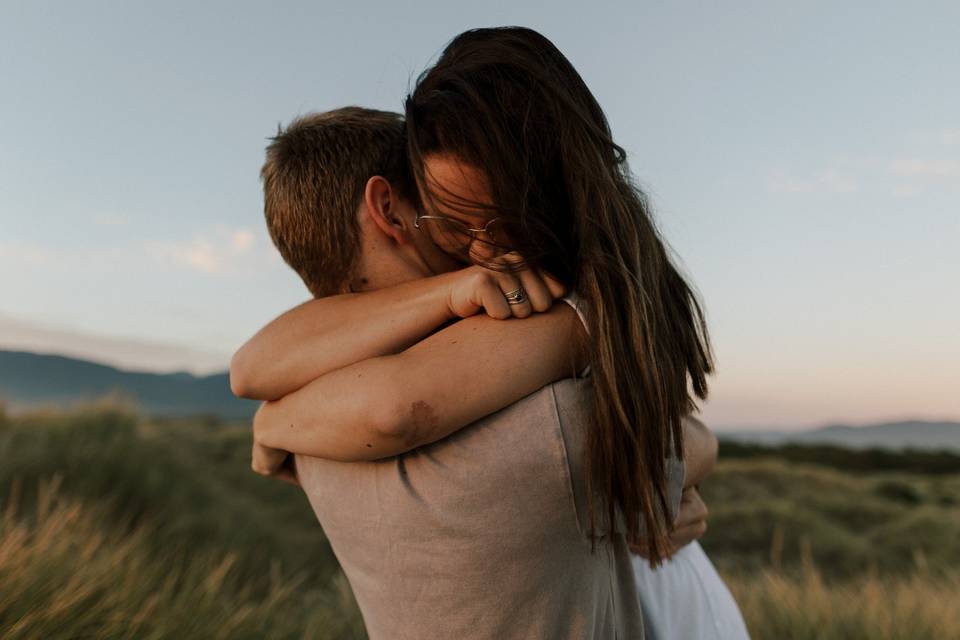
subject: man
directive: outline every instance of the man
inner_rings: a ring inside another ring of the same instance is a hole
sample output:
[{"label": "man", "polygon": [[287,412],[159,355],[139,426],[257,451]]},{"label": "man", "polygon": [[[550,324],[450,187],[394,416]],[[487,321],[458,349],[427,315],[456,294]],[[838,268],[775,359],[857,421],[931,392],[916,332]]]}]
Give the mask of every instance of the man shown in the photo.
[{"label": "man", "polygon": [[[595,550],[587,536],[587,496],[583,466],[590,379],[573,377],[584,365],[581,352],[571,361],[563,339],[582,331],[574,310],[565,304],[524,309],[524,322],[507,322],[469,313],[450,303],[454,292],[478,286],[476,299],[489,314],[498,295],[485,296],[473,272],[442,252],[415,226],[416,198],[404,161],[403,124],[396,114],[348,108],[299,119],[273,140],[263,172],[267,223],[277,248],[318,299],[288,312],[266,327],[235,355],[230,380],[237,394],[268,400],[255,420],[255,447],[268,456],[256,470],[269,474],[279,467],[278,449],[296,452],[295,479],[303,487],[353,588],[371,638],[579,638],[642,637],[643,630],[629,554],[622,535],[603,524]],[[697,483],[710,469],[713,442],[700,424],[690,419],[684,429],[689,452],[685,475],[682,462],[671,465],[671,496],[675,514],[683,482]],[[702,509],[677,526],[677,545],[702,533]],[[345,291],[372,291],[366,294],[325,297]],[[562,294],[543,278],[554,298]],[[499,378],[512,383],[493,390]]]}]

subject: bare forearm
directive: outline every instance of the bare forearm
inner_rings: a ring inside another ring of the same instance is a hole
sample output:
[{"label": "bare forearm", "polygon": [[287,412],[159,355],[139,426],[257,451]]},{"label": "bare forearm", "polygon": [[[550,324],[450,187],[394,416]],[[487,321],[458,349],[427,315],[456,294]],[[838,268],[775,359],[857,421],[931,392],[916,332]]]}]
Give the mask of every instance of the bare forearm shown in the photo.
[{"label": "bare forearm", "polygon": [[266,446],[300,454],[342,461],[369,460],[383,457],[411,448],[398,445],[388,408],[384,403],[378,401],[377,390],[369,387],[383,387],[385,370],[381,364],[382,358],[373,358],[358,364],[331,372],[309,383],[305,387],[278,400],[264,403],[254,418],[254,439]]},{"label": "bare forearm", "polygon": [[718,450],[718,442],[716,437],[706,426],[702,421],[690,415],[683,419],[684,454],[685,478],[684,487],[690,487],[696,485],[705,480],[713,470],[716,462]]},{"label": "bare forearm", "polygon": [[365,359],[400,352],[418,341],[454,317],[449,308],[447,280],[451,274],[441,274],[370,292],[343,294],[309,301],[281,315],[258,332],[233,357],[230,368],[231,386],[237,396],[262,400],[277,400],[326,373]]},{"label": "bare forearm", "polygon": [[[580,326],[574,311],[565,304],[546,312],[524,319],[496,320],[481,315],[462,320],[399,354],[371,358],[328,373],[279,401],[267,403],[255,419],[254,432],[265,438],[264,445],[296,453],[344,461],[374,459],[398,454],[440,439],[462,427],[515,402],[552,381],[568,376],[585,365],[584,354],[568,352],[574,344],[573,328]],[[522,353],[526,348],[539,357],[505,366],[502,352]]]}]

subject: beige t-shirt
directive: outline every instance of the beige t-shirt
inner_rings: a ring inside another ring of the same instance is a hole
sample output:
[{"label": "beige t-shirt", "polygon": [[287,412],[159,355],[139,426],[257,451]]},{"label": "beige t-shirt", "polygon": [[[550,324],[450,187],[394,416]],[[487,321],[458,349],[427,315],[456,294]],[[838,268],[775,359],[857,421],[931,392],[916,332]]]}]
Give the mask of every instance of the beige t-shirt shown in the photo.
[{"label": "beige t-shirt", "polygon": [[[590,378],[569,378],[553,383],[435,443],[398,456],[372,462],[346,463],[296,455],[299,480],[351,585],[372,640],[560,638],[584,639],[643,638],[643,628],[630,556],[622,535],[610,534],[590,552],[584,466],[585,438],[592,399]],[[682,464],[671,466],[671,496],[678,507],[684,472]]]}]

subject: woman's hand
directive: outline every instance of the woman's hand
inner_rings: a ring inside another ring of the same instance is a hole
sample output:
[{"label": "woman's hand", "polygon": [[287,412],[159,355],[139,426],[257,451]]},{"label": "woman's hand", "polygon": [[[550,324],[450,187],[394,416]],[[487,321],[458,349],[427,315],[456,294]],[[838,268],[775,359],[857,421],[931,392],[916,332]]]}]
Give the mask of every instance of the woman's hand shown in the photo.
[{"label": "woman's hand", "polygon": [[[512,272],[500,272],[477,264],[452,273],[449,291],[448,302],[451,313],[460,318],[466,318],[484,310],[488,316],[497,319],[506,319],[511,317],[524,318],[535,312],[543,312],[549,310],[554,300],[563,296],[566,291],[565,286],[542,270],[529,268]],[[522,287],[527,300],[517,304],[510,304],[504,295]],[[523,259],[518,253],[512,252],[493,259],[497,262],[515,264]]]},{"label": "woman's hand", "polygon": [[251,468],[260,475],[267,477],[273,477],[291,484],[300,486],[292,467],[292,462],[288,464],[287,459],[292,461],[291,454],[287,451],[271,448],[254,441],[253,446]]},{"label": "woman's hand", "polygon": [[260,440],[257,428],[257,418],[260,414],[259,409],[254,419],[253,442],[251,468],[254,472],[266,477],[272,477],[300,487],[296,473],[294,461],[290,452],[280,449],[273,448],[263,444]]},{"label": "woman's hand", "polygon": [[[669,553],[671,556],[683,547],[692,542],[700,539],[706,533],[708,510],[696,487],[691,486],[684,489],[678,516],[674,523],[674,529],[670,537],[670,549]],[[642,545],[629,545],[630,551],[644,558],[648,558],[646,546]]]}]

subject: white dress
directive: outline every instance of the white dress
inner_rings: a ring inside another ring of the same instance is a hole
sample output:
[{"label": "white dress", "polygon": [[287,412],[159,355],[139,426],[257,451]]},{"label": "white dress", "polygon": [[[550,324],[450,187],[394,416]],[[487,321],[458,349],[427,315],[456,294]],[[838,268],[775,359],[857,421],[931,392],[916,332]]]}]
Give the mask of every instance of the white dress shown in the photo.
[{"label": "white dress", "polygon": [[638,556],[632,558],[647,639],[654,640],[692,639],[701,640],[732,640],[749,639],[747,628],[738,606],[732,595],[699,543],[695,541],[683,547],[669,560],[655,570],[650,568],[646,560]]},{"label": "white dress", "polygon": [[[682,547],[670,560],[652,570],[645,559],[639,556],[633,556],[633,566],[644,623],[646,639],[655,640],[750,640],[743,617],[733,596],[698,542],[694,542]],[[580,299],[574,291],[561,298],[576,310],[585,327],[589,330]],[[580,378],[590,373],[589,366],[580,373]]]}]

